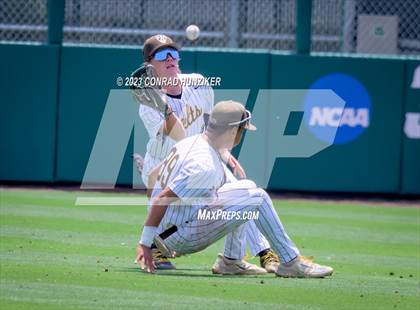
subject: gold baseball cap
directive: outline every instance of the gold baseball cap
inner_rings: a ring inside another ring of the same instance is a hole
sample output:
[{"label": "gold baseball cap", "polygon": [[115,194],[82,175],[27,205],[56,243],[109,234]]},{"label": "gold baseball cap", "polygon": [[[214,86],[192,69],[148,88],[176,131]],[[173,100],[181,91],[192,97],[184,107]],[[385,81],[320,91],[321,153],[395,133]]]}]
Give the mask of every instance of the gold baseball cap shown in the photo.
[{"label": "gold baseball cap", "polygon": [[209,125],[216,127],[226,127],[239,126],[245,122],[245,128],[254,132],[257,128],[251,123],[251,112],[245,109],[243,105],[238,102],[231,100],[226,101],[221,101],[216,104],[213,109],[210,116],[209,121]]},{"label": "gold baseball cap", "polygon": [[171,38],[167,36],[162,34],[158,34],[148,38],[145,42],[143,48],[143,55],[144,61],[150,61],[155,52],[160,49],[166,47],[170,47],[175,49],[179,51],[179,47]]}]

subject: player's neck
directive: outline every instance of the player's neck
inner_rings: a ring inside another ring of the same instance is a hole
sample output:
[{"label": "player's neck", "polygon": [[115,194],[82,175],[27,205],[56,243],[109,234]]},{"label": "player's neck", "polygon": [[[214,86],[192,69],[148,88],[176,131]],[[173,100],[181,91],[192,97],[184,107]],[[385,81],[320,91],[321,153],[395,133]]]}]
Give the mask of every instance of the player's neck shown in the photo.
[{"label": "player's neck", "polygon": [[222,138],[219,136],[214,136],[210,133],[207,131],[205,131],[202,135],[203,139],[206,140],[209,145],[217,152],[218,152],[222,149],[230,149],[232,148],[228,146],[226,142],[226,139]]},{"label": "player's neck", "polygon": [[166,93],[172,96],[177,96],[181,94],[182,92],[182,86],[180,85],[176,85],[178,86],[165,87]]}]

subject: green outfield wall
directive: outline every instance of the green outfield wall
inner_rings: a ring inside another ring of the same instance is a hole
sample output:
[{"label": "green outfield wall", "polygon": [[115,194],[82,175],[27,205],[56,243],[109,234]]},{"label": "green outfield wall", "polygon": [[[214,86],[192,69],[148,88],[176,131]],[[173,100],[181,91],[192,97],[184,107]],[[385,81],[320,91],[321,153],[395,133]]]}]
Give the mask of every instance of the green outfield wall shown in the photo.
[{"label": "green outfield wall", "polygon": [[[277,190],[359,192],[420,194],[420,139],[417,135],[420,125],[416,117],[420,112],[420,90],[413,82],[416,70],[420,65],[420,59],[357,57],[344,57],[320,55],[296,55],[265,51],[241,50],[189,49],[181,53],[181,65],[184,72],[198,72],[206,76],[221,76],[222,86],[214,89],[250,91],[245,98],[247,107],[253,111],[259,91],[265,89],[304,89],[322,87],[331,75],[340,75],[344,80],[338,87],[346,87],[347,79],[361,85],[367,95],[359,100],[369,100],[369,121],[357,137],[343,143],[352,132],[343,130],[342,141],[335,140],[333,145],[309,158],[277,158],[273,170],[265,165],[267,154],[283,133],[275,130],[276,115],[270,113],[279,100],[273,99],[262,107],[267,110],[267,119],[256,124],[265,137],[259,143],[255,161],[258,169],[249,169],[251,179],[261,174],[271,176],[268,188]],[[4,182],[13,181],[81,182],[87,166],[111,89],[125,89],[116,85],[117,76],[125,77],[141,63],[140,50],[132,48],[102,47],[24,45],[2,44],[0,48],[0,61],[4,74],[0,77],[2,90],[0,110],[2,142],[0,179]],[[139,125],[136,139],[142,139],[141,143],[134,143],[134,132],[127,138],[128,143],[118,178],[118,184],[129,185],[140,180],[133,173],[133,167],[130,156],[133,150],[144,152],[147,139],[145,128]],[[368,109],[354,97],[354,112]],[[304,120],[296,126],[297,134],[302,126],[308,126]],[[317,111],[317,106],[305,111],[306,106],[302,104],[302,112]],[[104,148],[105,153],[112,147],[111,143]],[[235,149],[236,155],[241,150],[240,146]],[[354,96],[351,92],[344,96]]]},{"label": "green outfield wall", "polygon": [[[405,61],[404,84],[404,106],[402,120],[403,124],[402,125],[403,131],[401,131],[402,147],[401,185],[400,189],[402,193],[420,193],[420,87],[420,61]],[[416,85],[415,75],[417,74],[418,81]]]},{"label": "green outfield wall", "polygon": [[0,45],[0,67],[2,71],[0,78],[1,91],[0,118],[1,142],[0,146],[1,166],[0,179],[6,181],[33,181],[54,182],[54,163],[56,159],[55,153],[57,126],[59,59],[59,48],[54,46],[8,45]]}]

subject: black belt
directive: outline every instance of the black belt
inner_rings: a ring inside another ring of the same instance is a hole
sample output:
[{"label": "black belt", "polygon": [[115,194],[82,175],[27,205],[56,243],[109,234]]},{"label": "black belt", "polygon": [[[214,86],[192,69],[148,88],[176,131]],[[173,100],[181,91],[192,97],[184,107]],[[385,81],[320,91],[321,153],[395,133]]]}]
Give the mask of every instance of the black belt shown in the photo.
[{"label": "black belt", "polygon": [[177,232],[178,229],[177,226],[174,225],[170,227],[164,231],[160,234],[158,235],[164,240],[176,232]]}]

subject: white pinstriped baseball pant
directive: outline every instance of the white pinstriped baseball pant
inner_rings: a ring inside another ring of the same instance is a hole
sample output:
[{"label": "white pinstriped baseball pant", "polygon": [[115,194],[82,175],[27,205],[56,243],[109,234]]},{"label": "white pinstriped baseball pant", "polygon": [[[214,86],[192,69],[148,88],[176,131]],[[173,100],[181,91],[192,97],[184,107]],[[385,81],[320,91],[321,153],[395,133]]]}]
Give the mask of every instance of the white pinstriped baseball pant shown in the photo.
[{"label": "white pinstriped baseball pant", "polygon": [[[270,248],[270,244],[264,236],[258,229],[254,221],[248,221],[243,225],[245,226],[243,229],[229,233],[226,237],[224,247],[224,256],[231,258],[240,259],[244,257],[246,245],[248,243],[252,256],[256,256],[260,252],[269,248]],[[232,183],[236,184],[241,188],[253,189],[257,188],[256,184],[252,181],[248,180],[243,180],[239,183],[233,183],[238,181],[229,169],[225,168],[225,172],[227,183]],[[234,186],[233,184],[230,186]]]},{"label": "white pinstriped baseball pant", "polygon": [[[240,182],[249,182],[248,180],[244,180],[225,184],[219,189],[218,194],[217,205],[206,206],[202,208],[213,212],[221,207],[223,211],[245,212],[254,211],[259,211],[259,218],[253,221],[267,239],[272,248],[279,256],[282,262],[288,262],[300,255],[299,251],[287,234],[273,206],[271,199],[264,190],[259,188],[249,189],[249,184],[245,184],[245,188],[241,188]],[[178,230],[164,241],[168,247],[179,255],[199,252],[231,232],[238,236],[243,236],[246,220],[233,218],[234,219],[219,219],[199,220],[198,215],[190,221],[182,225],[178,226]],[[242,256],[231,258],[242,258],[244,253],[241,253]]]},{"label": "white pinstriped baseball pant", "polygon": [[[246,244],[248,243],[252,256],[256,256],[260,252],[270,247],[269,243],[267,240],[258,229],[256,225],[253,221],[249,221],[244,224],[244,229],[227,234],[224,247],[224,256],[231,258],[242,258],[245,254]],[[147,187],[148,178],[150,171],[160,163],[161,159],[151,156],[147,152],[144,159],[144,165],[142,173],[142,180]],[[228,168],[225,172],[227,178],[227,182],[232,183],[238,181]],[[249,181],[246,185],[250,188],[256,188],[255,182]],[[241,184],[241,189],[245,185],[243,181]]]}]

